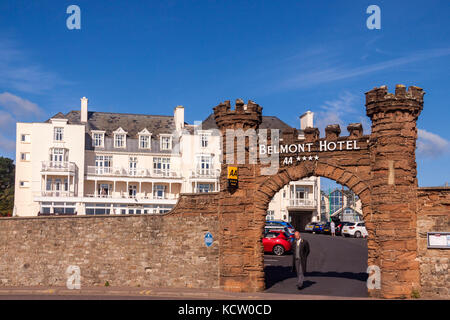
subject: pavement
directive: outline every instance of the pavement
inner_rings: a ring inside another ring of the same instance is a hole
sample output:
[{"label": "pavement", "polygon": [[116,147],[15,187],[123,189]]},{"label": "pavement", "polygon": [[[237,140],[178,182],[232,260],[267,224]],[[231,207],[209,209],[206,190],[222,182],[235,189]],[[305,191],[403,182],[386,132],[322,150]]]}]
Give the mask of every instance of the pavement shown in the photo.
[{"label": "pavement", "polygon": [[366,272],[368,255],[367,244],[367,240],[362,238],[357,239],[338,236],[332,237],[330,235],[302,233],[302,237],[308,241],[310,245],[310,254],[308,258],[304,284],[304,288],[299,292],[296,286],[296,274],[291,272],[292,260],[292,255],[277,256],[270,254],[265,254],[266,292],[271,293],[278,293],[310,295],[331,296],[338,297],[367,298],[367,287],[366,283],[368,276]]},{"label": "pavement", "polygon": [[296,289],[296,276],[291,271],[292,256],[288,254],[281,256],[277,256],[270,254],[265,255],[266,288],[265,292],[249,293],[236,293],[210,289],[170,288],[163,288],[99,287],[82,287],[78,290],[71,290],[64,287],[0,287],[0,300],[145,300],[285,300],[358,300],[373,299],[367,297],[366,281],[367,277],[367,243],[365,239],[357,239],[311,234],[302,234],[303,238],[309,241],[311,248],[303,290]]},{"label": "pavement", "polygon": [[[169,300],[346,300],[350,298],[339,296],[312,295],[273,293],[266,292],[248,293],[238,293],[219,290],[176,288],[133,288],[111,287],[83,287],[78,290],[70,290],[64,287],[53,287],[49,288],[37,287],[16,287],[12,288],[0,288],[0,300],[101,300],[152,300],[156,299]],[[351,299],[363,300],[365,298],[353,297]]]}]

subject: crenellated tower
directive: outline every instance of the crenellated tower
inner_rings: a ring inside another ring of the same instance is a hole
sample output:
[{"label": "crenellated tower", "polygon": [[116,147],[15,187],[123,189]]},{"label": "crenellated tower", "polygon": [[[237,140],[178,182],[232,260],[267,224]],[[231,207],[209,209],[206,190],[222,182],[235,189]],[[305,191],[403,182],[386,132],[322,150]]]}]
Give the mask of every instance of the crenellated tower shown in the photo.
[{"label": "crenellated tower", "polygon": [[[371,222],[375,227],[376,248],[369,248],[369,262],[379,266],[382,271],[381,278],[381,289],[383,296],[395,298],[410,297],[413,290],[419,289],[419,263],[417,259],[416,221],[417,207],[417,175],[415,154],[417,134],[416,122],[423,107],[423,89],[412,86],[407,89],[402,85],[396,85],[395,94],[389,93],[386,86],[377,87],[366,93],[366,111],[372,122],[372,130],[369,143],[371,170],[371,177],[372,211]],[[376,256],[371,255],[371,249],[377,252]]]},{"label": "crenellated tower", "polygon": [[[242,99],[236,99],[235,110],[231,110],[230,101],[225,101],[214,108],[214,117],[223,138],[221,174],[220,178],[221,190],[219,201],[219,219],[220,229],[222,233],[220,237],[221,245],[221,254],[219,259],[220,284],[221,288],[228,291],[245,292],[260,291],[264,289],[264,274],[263,253],[260,242],[264,217],[256,215],[254,210],[255,204],[254,197],[257,187],[255,180],[259,172],[258,164],[249,164],[249,137],[245,138],[245,152],[245,163],[237,163],[238,142],[236,138],[227,139],[227,130],[241,130],[245,133],[257,132],[262,120],[262,107],[249,100],[245,105]],[[234,166],[238,168],[238,179],[239,187],[235,189],[228,189],[227,180],[227,166]],[[232,154],[234,161],[227,164],[227,147],[228,143],[233,143]],[[261,257],[255,261],[255,255]]]}]

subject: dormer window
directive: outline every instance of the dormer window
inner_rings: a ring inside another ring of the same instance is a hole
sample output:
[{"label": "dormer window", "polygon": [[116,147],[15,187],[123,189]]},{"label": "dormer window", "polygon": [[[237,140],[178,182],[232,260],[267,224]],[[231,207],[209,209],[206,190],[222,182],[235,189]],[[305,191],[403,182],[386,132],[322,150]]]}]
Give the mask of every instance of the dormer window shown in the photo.
[{"label": "dormer window", "polygon": [[172,139],[171,135],[167,134],[163,135],[163,133],[160,137],[160,149],[163,150],[171,150],[172,146]]},{"label": "dormer window", "polygon": [[104,146],[104,138],[105,132],[103,131],[92,131],[92,146],[94,147],[98,147],[103,148]]},{"label": "dormer window", "polygon": [[138,133],[139,141],[139,149],[150,149],[151,147],[151,133],[146,129],[145,129]]},{"label": "dormer window", "polygon": [[117,148],[126,148],[126,136],[127,132],[125,132],[121,127],[114,131],[114,147]]}]

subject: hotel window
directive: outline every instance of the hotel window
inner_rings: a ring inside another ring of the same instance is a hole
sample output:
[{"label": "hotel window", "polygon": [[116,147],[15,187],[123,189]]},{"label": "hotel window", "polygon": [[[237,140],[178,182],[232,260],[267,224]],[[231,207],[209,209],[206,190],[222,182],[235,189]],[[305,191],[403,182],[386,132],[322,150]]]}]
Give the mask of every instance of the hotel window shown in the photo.
[{"label": "hotel window", "polygon": [[31,185],[30,184],[29,181],[20,181],[20,187],[27,188]]},{"label": "hotel window", "polygon": [[30,153],[21,153],[20,155],[21,161],[30,161]]},{"label": "hotel window", "polygon": [[95,147],[104,147],[104,133],[98,133],[94,132],[92,136],[92,145]]},{"label": "hotel window", "polygon": [[51,191],[52,189],[52,179],[50,178],[48,178],[46,184],[46,189],[47,191]]},{"label": "hotel window", "polygon": [[197,187],[197,192],[202,193],[212,192],[213,191],[213,187],[212,184],[209,184],[199,183]]},{"label": "hotel window", "polygon": [[139,148],[142,149],[150,149],[150,135],[139,135]]},{"label": "hotel window", "polygon": [[271,221],[269,220],[274,220],[275,216],[274,210],[267,210],[266,220]]},{"label": "hotel window", "polygon": [[170,171],[170,158],[166,158],[157,157],[153,158],[153,166],[154,172],[155,174],[159,174],[168,175]]},{"label": "hotel window", "polygon": [[296,199],[306,199],[307,197],[307,191],[305,187],[297,186],[295,188],[296,193],[295,196]]},{"label": "hotel window", "polygon": [[208,147],[209,137],[209,135],[205,134],[200,134],[200,139],[201,147],[204,148]]},{"label": "hotel window", "polygon": [[212,168],[211,161],[211,156],[203,155],[201,155],[197,157],[197,173],[203,175],[205,175],[210,174],[211,166]]},{"label": "hotel window", "polygon": [[112,156],[102,155],[96,155],[95,160],[95,174],[106,174],[111,173],[112,161]]},{"label": "hotel window", "polygon": [[28,134],[21,134],[21,142],[28,143],[31,141],[31,136]]},{"label": "hotel window", "polygon": [[67,161],[68,155],[68,153],[64,151],[66,150],[62,148],[53,148],[49,151],[51,151],[50,157],[50,161],[55,162],[60,162]]},{"label": "hotel window", "polygon": [[129,174],[133,176],[135,176],[137,173],[137,157],[129,157]]},{"label": "hotel window", "polygon": [[54,130],[54,141],[63,141],[64,129],[65,128],[59,127],[55,127]]},{"label": "hotel window", "polygon": [[154,197],[157,199],[164,199],[165,197],[165,192],[166,186],[162,185],[155,185],[154,188]]},{"label": "hotel window", "polygon": [[134,198],[136,197],[137,193],[137,186],[135,185],[129,185],[128,191],[129,193],[129,197]]},{"label": "hotel window", "polygon": [[124,134],[114,134],[114,147],[117,148],[125,148],[126,135]]},{"label": "hotel window", "polygon": [[111,209],[111,205],[109,204],[95,203],[97,204],[86,204],[86,215],[99,215],[110,214]]},{"label": "hotel window", "polygon": [[161,136],[160,141],[160,146],[161,150],[169,150],[171,149],[172,137],[170,136]]}]

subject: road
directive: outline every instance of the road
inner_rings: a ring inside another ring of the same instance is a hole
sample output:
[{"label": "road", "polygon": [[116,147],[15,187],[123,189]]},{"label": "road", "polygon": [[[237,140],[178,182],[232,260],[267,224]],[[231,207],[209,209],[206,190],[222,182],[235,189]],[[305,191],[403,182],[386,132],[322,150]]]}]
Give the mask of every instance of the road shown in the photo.
[{"label": "road", "polygon": [[270,254],[265,254],[266,292],[275,293],[291,293],[315,295],[322,295],[356,297],[367,297],[367,289],[366,285],[367,275],[367,240],[363,239],[345,238],[340,236],[332,237],[328,235],[324,235],[308,234],[306,233],[301,236],[308,241],[310,245],[310,253],[307,264],[307,272],[305,275],[304,289],[298,290],[296,286],[296,274],[291,272],[292,259],[292,255],[277,256]]}]

